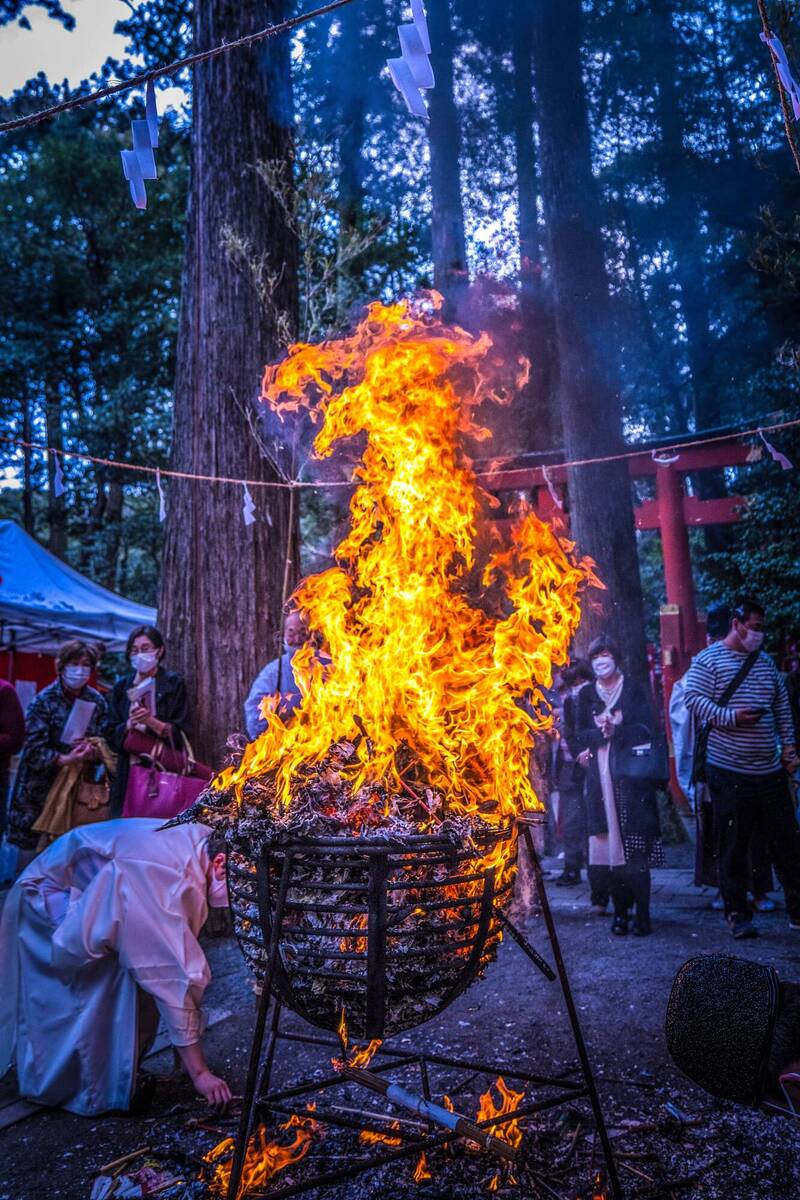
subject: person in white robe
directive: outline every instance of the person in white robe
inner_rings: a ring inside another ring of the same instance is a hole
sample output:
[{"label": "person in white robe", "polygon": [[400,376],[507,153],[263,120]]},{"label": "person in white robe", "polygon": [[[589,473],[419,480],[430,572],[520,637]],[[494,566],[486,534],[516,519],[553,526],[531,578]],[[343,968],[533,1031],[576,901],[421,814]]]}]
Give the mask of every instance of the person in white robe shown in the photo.
[{"label": "person in white robe", "polygon": [[191,823],[164,830],[158,820],[126,819],[79,827],[59,838],[26,869],[8,894],[0,925],[0,957],[5,979],[0,994],[0,1078],[15,1064],[22,1097],[84,1115],[128,1109],[135,1090],[139,1057],[146,1041],[144,1013],[155,1006],[198,1092],[215,1106],[230,1100],[229,1086],[206,1066],[201,1041],[205,1023],[200,1004],[210,979],[209,965],[197,939],[210,906],[226,906],[225,853],[213,853],[209,827]]}]

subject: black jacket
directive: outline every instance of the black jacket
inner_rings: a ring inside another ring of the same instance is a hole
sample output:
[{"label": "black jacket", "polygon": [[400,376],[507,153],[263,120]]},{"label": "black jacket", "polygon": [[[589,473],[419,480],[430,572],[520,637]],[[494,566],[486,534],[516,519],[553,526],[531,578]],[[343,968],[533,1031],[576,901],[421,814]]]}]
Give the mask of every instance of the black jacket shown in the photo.
[{"label": "black jacket", "polygon": [[[122,811],[130,766],[130,757],[124,750],[130,704],[127,692],[133,685],[135,676],[132,672],[117,679],[107,699],[108,711],[103,734],[109,744],[118,754],[117,772],[111,791],[112,816],[119,816]],[[159,666],[156,675],[156,716],[191,738],[189,705],[185,684],[181,676]]]},{"label": "black jacket", "polygon": [[[622,722],[616,727],[612,740],[610,759],[611,776],[615,781],[619,808],[620,790],[624,793],[624,813],[619,814],[623,835],[638,835],[650,840],[659,836],[659,824],[655,784],[647,782],[616,781],[614,745],[633,744],[647,739],[655,730],[655,719],[649,695],[645,688],[626,677],[619,700],[613,711],[622,710]],[[589,684],[577,695],[575,744],[579,753],[588,748],[592,754],[586,773],[585,796],[589,836],[608,832],[596,753],[605,741],[593,718],[605,708],[593,684]]]}]

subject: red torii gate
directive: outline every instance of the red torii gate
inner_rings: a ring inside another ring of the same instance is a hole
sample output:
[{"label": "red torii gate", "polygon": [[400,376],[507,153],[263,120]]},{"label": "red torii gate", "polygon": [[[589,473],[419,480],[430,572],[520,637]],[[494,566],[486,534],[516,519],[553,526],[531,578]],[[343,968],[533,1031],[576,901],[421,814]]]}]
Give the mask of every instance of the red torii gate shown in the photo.
[{"label": "red torii gate", "polygon": [[[679,448],[645,446],[626,457],[631,478],[655,477],[656,496],[635,506],[636,529],[658,529],[661,535],[665,578],[666,602],[660,609],[661,658],[665,713],[674,683],[687,671],[692,656],[705,645],[705,621],[698,619],[689,542],[689,527],[737,523],[747,506],[746,498],[732,494],[718,499],[703,499],[687,493],[683,476],[706,470],[741,465],[753,459],[753,451],[734,432],[708,443]],[[566,518],[555,496],[563,503],[567,485],[567,466],[558,464],[500,469],[479,475],[480,484],[492,493],[528,490],[536,510],[543,519]],[[684,799],[673,776],[673,794],[683,806]]]}]

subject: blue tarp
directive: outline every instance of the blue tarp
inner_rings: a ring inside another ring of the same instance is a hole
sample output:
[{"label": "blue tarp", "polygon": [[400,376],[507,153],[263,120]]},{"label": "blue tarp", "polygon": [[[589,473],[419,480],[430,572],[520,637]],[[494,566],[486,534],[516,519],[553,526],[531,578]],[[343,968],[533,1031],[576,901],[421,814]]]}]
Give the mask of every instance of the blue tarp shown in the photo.
[{"label": "blue tarp", "polygon": [[41,653],[54,653],[66,637],[79,636],[103,641],[111,651],[123,649],[130,630],[141,624],[154,624],[156,615],[155,609],[129,601],[94,583],[50,553],[12,520],[0,520],[0,647],[15,644],[17,649]]}]

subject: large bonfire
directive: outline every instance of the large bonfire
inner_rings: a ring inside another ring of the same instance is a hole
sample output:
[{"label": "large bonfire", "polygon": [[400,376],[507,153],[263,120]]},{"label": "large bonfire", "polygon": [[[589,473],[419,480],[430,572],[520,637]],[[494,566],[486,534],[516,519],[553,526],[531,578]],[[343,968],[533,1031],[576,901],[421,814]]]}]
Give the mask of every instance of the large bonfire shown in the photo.
[{"label": "large bonfire", "polygon": [[303,701],[289,720],[277,714],[278,697],[264,702],[268,728],[214,783],[205,818],[251,840],[313,835],[367,837],[436,832],[462,842],[478,830],[508,825],[524,810],[540,808],[528,764],[533,736],[551,723],[539,689],[550,684],[553,666],[564,662],[580,616],[579,593],[592,576],[589,563],[530,509],[519,513],[503,543],[490,520],[495,502],[477,483],[470,453],[491,434],[480,422],[481,407],[508,401],[524,375],[525,363],[508,368],[487,334],[476,337],[442,321],[436,295],[420,303],[372,304],[352,336],[316,345],[295,344],[284,361],[265,370],[261,396],[283,419],[304,408],[319,425],[313,454],[324,459],[344,440],[361,437],[348,534],[335,549],[335,566],[304,581],[294,597],[316,638],[296,653],[293,665]]}]

